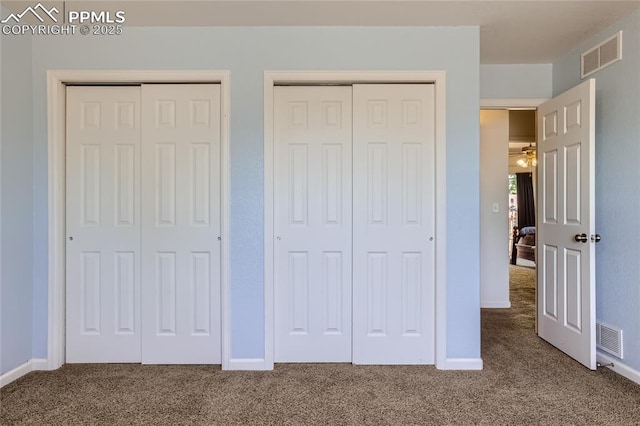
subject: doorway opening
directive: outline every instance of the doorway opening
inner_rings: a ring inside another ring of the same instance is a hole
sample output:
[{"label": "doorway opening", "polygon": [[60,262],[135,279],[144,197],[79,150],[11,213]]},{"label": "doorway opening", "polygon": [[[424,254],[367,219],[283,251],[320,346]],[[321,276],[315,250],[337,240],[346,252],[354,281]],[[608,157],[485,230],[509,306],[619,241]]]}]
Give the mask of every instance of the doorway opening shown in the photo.
[{"label": "doorway opening", "polygon": [[[531,279],[528,286],[535,289],[535,209],[536,127],[536,106],[533,102],[529,105],[508,105],[481,109],[481,139],[480,148],[481,182],[481,308],[511,308],[510,279],[511,271],[516,267],[529,268]],[[525,232],[528,236],[522,239]]]},{"label": "doorway opening", "polygon": [[535,332],[536,314],[536,248],[535,237],[536,215],[534,198],[537,159],[536,144],[536,106],[504,105],[481,110],[480,166],[481,172],[481,272],[482,346],[490,346],[496,341],[506,341],[511,338],[524,341]]}]

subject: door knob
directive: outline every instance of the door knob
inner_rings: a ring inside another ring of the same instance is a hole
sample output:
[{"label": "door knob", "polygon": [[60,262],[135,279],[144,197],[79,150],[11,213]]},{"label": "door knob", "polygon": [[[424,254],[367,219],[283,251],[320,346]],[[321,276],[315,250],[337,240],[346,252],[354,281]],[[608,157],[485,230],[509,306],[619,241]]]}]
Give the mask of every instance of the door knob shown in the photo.
[{"label": "door knob", "polygon": [[586,234],[584,233],[580,234],[576,234],[574,238],[576,242],[586,243],[588,240],[588,238]]},{"label": "door knob", "polygon": [[601,241],[601,236],[598,234],[593,234],[595,235],[591,235],[591,241],[595,242],[596,243]]}]

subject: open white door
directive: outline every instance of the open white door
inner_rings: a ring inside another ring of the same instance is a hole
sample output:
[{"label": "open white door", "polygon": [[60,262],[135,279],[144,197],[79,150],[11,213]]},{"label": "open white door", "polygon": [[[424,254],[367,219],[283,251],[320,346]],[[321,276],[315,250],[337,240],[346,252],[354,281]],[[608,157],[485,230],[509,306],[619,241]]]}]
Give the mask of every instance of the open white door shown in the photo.
[{"label": "open white door", "polygon": [[595,232],[594,162],[595,120],[595,80],[591,79],[547,102],[538,109],[538,201],[538,252],[539,266],[537,287],[538,307],[538,335],[590,369],[596,369],[595,326],[595,242],[600,239]]}]

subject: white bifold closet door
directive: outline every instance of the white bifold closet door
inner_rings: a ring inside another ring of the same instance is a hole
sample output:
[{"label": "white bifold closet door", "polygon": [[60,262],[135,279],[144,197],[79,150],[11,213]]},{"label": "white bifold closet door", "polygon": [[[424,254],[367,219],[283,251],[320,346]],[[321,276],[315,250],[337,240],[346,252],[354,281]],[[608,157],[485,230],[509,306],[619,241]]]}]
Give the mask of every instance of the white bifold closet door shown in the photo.
[{"label": "white bifold closet door", "polygon": [[70,363],[81,362],[141,362],[140,308],[140,153],[141,135],[139,87],[67,87],[66,206],[67,249],[66,284],[66,361]]},{"label": "white bifold closet door", "polygon": [[142,363],[217,364],[221,363],[220,261],[220,85],[144,84],[142,90],[142,159],[142,328]]},{"label": "white bifold closet door", "polygon": [[67,352],[67,362],[221,363],[220,305],[220,86],[215,84],[145,85],[141,87],[67,87]]},{"label": "white bifold closet door", "polygon": [[354,112],[353,121],[353,300],[353,362],[357,364],[433,364],[435,311],[434,294],[435,270],[434,265],[435,209],[434,140],[435,136],[434,85],[384,85],[353,85]]},{"label": "white bifold closet door", "polygon": [[434,234],[435,230],[434,121],[434,86],[418,84],[357,84],[346,87],[276,87],[274,94],[274,218],[275,362],[352,362],[360,364],[434,364]]},{"label": "white bifold closet door", "polygon": [[351,87],[276,87],[274,91],[275,183],[274,203],[275,257],[275,349],[274,358],[276,362],[349,362],[351,358]]}]

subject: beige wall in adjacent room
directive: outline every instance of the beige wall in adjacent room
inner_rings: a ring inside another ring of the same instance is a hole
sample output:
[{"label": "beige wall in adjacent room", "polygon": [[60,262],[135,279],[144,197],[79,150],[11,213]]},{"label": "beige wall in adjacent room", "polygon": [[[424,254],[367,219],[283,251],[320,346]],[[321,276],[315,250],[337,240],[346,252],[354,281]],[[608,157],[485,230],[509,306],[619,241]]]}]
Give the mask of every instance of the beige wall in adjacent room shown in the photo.
[{"label": "beige wall in adjacent room", "polygon": [[502,308],[510,306],[509,296],[508,243],[509,239],[508,226],[508,153],[509,131],[509,110],[480,110],[480,222],[481,226],[480,235],[481,308]]}]

